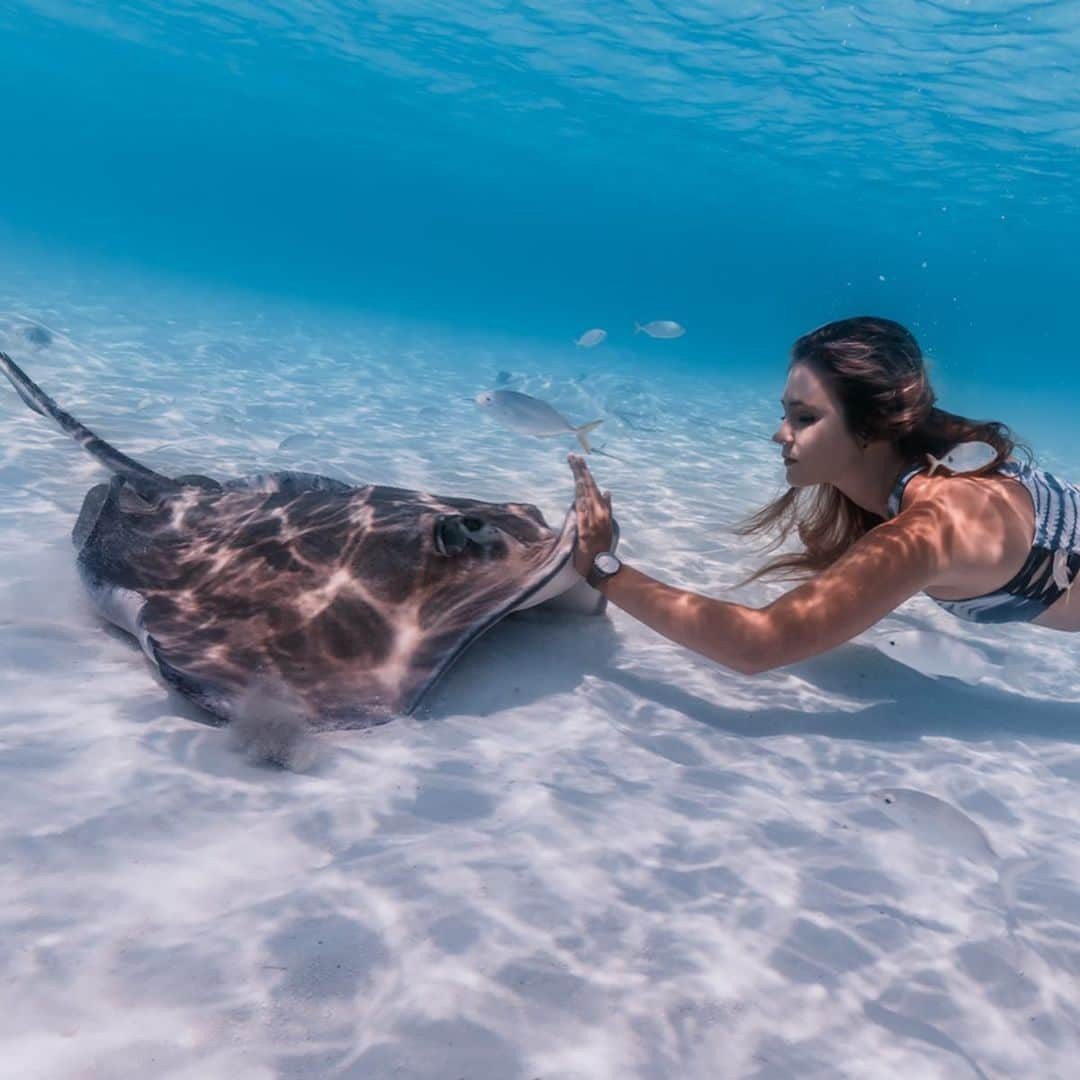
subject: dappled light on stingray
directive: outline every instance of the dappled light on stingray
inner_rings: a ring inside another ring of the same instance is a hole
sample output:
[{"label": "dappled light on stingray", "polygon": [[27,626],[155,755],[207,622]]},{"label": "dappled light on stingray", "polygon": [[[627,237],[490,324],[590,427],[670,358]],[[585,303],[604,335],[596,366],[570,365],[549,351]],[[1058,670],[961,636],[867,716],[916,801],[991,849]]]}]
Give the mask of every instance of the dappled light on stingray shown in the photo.
[{"label": "dappled light on stingray", "polygon": [[527,503],[492,503],[373,485],[354,487],[328,477],[298,472],[277,472],[222,482],[200,473],[166,477],[118,451],[61,409],[2,351],[0,367],[28,408],[53,421],[114,474],[88,491],[72,534],[80,576],[101,616],[134,636],[166,681],[222,721],[240,720],[243,744],[280,765],[305,758],[292,733],[298,724],[318,729],[375,724],[412,709],[462,651],[483,632],[514,611],[575,595],[579,612],[600,613],[605,601],[585,585],[571,563],[577,536],[573,513],[567,513],[560,531],[550,529],[538,508]]}]

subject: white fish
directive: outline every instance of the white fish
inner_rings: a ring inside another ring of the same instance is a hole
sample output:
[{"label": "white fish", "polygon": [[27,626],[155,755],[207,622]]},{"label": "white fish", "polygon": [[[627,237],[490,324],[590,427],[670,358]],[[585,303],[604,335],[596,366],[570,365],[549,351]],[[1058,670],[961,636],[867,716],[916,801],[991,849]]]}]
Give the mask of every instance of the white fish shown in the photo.
[{"label": "white fish", "polygon": [[602,423],[601,418],[579,426],[573,426],[548,403],[526,394],[511,390],[486,390],[475,397],[476,405],[489,411],[500,422],[510,429],[537,437],[557,436],[568,432],[574,434],[586,453],[592,452],[586,434]]},{"label": "white fish", "polygon": [[604,329],[594,328],[583,333],[574,343],[579,347],[588,348],[592,348],[602,343],[607,338],[607,333]]},{"label": "white fish", "polygon": [[938,467],[945,467],[955,474],[977,471],[995,460],[998,455],[997,450],[988,443],[980,441],[969,441],[958,444],[939,459],[927,453],[931,466],[927,475],[932,476]]},{"label": "white fish", "polygon": [[880,811],[910,832],[919,840],[995,870],[1006,908],[1011,909],[1015,904],[1015,884],[1019,877],[1037,865],[1037,859],[1004,859],[1000,857],[982,828],[958,808],[930,794],[913,789],[891,788],[871,792],[871,797]]},{"label": "white fish", "polygon": [[643,332],[652,338],[661,339],[673,339],[683,336],[686,332],[685,328],[676,322],[668,320],[656,320],[643,324],[635,321],[634,334]]},{"label": "white fish", "polygon": [[303,432],[298,432],[283,439],[278,445],[278,450],[289,451],[296,451],[309,449],[315,445],[317,441],[317,437],[309,433]]},{"label": "white fish", "polygon": [[884,634],[874,640],[875,646],[886,655],[902,664],[931,677],[949,676],[971,683],[995,672],[995,668],[981,651],[958,640],[939,633],[911,629]]},{"label": "white fish", "polygon": [[1052,574],[1054,582],[1059,588],[1064,590],[1067,597],[1071,594],[1071,589],[1080,575],[1080,569],[1078,569],[1077,574],[1070,578],[1069,573],[1068,560],[1070,553],[1067,549],[1058,549],[1054,554],[1052,565]]}]

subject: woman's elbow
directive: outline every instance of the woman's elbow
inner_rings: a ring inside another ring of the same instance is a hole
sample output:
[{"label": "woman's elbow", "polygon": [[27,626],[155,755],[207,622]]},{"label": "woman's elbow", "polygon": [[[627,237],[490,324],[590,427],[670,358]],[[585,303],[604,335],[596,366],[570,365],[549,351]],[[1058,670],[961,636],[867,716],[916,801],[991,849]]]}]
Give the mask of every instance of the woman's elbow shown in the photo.
[{"label": "woman's elbow", "polygon": [[736,670],[742,675],[751,676],[761,675],[783,665],[765,657],[761,657],[754,659],[748,659],[742,662]]},{"label": "woman's elbow", "polygon": [[762,674],[783,665],[778,658],[776,650],[768,647],[763,643],[757,644],[744,640],[737,650],[711,651],[707,653],[708,657],[723,666],[741,675],[752,676]]},{"label": "woman's elbow", "polygon": [[749,676],[759,675],[776,669],[792,662],[791,649],[791,642],[778,633],[774,627],[765,624],[753,627],[753,632],[747,633],[743,639],[733,668],[741,674]]}]

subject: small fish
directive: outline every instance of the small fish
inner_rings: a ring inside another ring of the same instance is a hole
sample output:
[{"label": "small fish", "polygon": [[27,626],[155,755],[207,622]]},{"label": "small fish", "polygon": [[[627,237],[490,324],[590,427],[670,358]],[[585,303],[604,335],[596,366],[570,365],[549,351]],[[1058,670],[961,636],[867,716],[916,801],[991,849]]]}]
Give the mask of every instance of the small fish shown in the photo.
[{"label": "small fish", "polygon": [[495,380],[495,386],[499,387],[507,385],[513,378],[512,374],[504,370],[500,370],[497,374]]},{"label": "small fish", "polygon": [[1000,857],[982,828],[958,808],[930,794],[913,789],[891,788],[871,792],[871,797],[880,811],[913,834],[919,841],[947,850],[956,855],[989,867],[997,873],[999,887],[1008,910],[1015,906],[1015,885],[1018,878],[1038,864],[1036,859],[1004,859]]},{"label": "small fish", "polygon": [[607,336],[607,332],[602,329],[595,328],[584,332],[574,343],[579,347],[588,348],[592,348],[603,342]]},{"label": "small fish", "polygon": [[993,866],[1000,860],[984,830],[968,816],[952,805],[934,796],[914,789],[892,788],[870,792],[878,809],[892,820],[906,828],[922,841],[938,847],[943,847],[970,860]]},{"label": "small fish", "polygon": [[931,677],[948,676],[970,683],[978,682],[981,678],[995,673],[995,668],[981,651],[945,634],[911,629],[883,634],[874,641],[877,648],[886,655],[900,663]]},{"label": "small fish", "polygon": [[635,321],[634,334],[643,332],[652,338],[661,339],[674,339],[683,336],[686,332],[685,328],[676,322],[668,320],[656,320],[643,324]]},{"label": "small fish", "polygon": [[44,327],[36,324],[24,328],[22,332],[25,338],[32,344],[40,348],[50,345],[53,339],[51,332]]},{"label": "small fish", "polygon": [[959,443],[939,459],[928,453],[926,455],[931,464],[927,476],[933,476],[938,467],[945,467],[955,474],[977,471],[994,461],[998,456],[997,450],[988,443],[979,440]]},{"label": "small fish", "polygon": [[548,403],[526,394],[510,390],[488,390],[477,395],[475,399],[477,405],[489,411],[497,420],[510,429],[537,437],[557,436],[568,432],[574,434],[586,453],[592,452],[586,434],[602,423],[602,418],[576,427],[570,424]]},{"label": "small fish", "polygon": [[1058,549],[1054,554],[1052,565],[1052,575],[1054,583],[1061,589],[1063,589],[1067,597],[1070,595],[1072,587],[1080,576],[1080,569],[1070,578],[1068,560],[1071,553],[1065,549]]},{"label": "small fish", "polygon": [[303,432],[299,432],[284,438],[278,445],[278,450],[291,451],[305,450],[309,449],[315,445],[317,441],[317,437],[309,433]]}]

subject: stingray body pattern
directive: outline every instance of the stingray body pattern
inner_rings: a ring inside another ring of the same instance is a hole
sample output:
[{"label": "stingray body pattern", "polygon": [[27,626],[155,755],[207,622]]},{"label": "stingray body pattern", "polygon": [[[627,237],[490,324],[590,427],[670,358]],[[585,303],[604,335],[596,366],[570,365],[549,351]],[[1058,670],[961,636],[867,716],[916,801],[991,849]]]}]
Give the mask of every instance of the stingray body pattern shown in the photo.
[{"label": "stingray body pattern", "polygon": [[585,584],[572,565],[577,526],[572,508],[558,532],[549,527],[537,507],[524,503],[491,503],[376,485],[356,486],[309,473],[281,472],[222,482],[205,476],[164,477],[121,453],[58,407],[6,354],[0,352],[0,367],[28,407],[53,421],[114,473],[110,481],[90,488],[73,531],[78,571],[100,615],[134,636],[166,681],[222,722],[236,718],[255,689],[269,687],[314,728],[358,727],[412,711],[437,679],[478,636],[509,613],[543,603],[579,612],[601,613],[605,599]]}]

